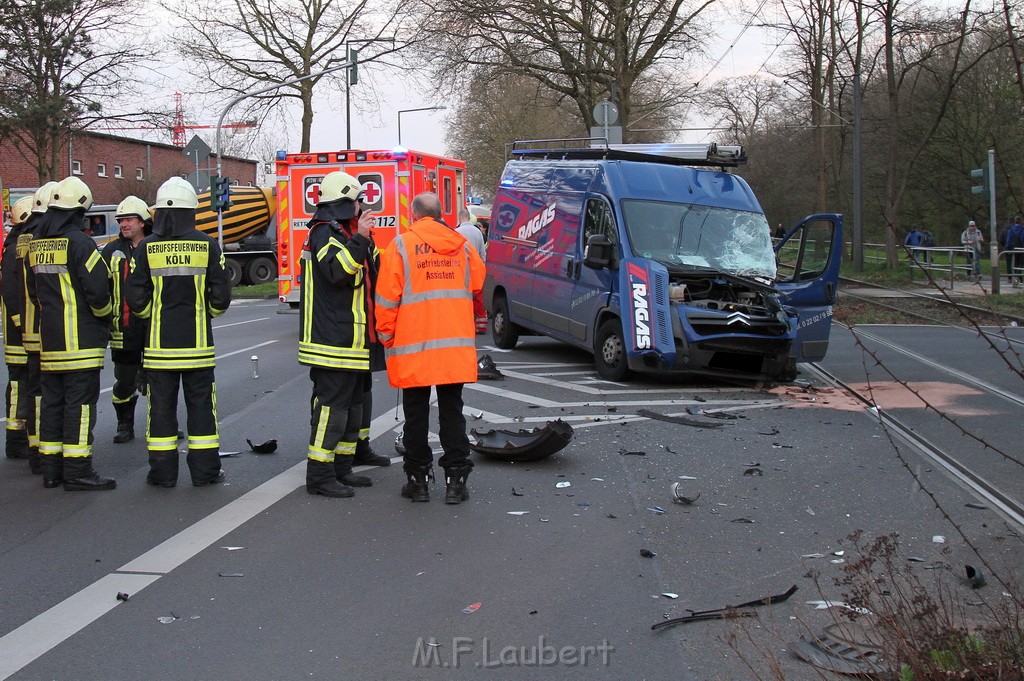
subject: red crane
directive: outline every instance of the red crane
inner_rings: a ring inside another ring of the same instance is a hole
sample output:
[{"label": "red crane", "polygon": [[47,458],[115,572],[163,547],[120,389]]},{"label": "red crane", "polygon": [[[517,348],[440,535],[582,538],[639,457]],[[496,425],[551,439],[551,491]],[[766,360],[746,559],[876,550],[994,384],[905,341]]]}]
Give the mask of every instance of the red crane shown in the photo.
[{"label": "red crane", "polygon": [[[182,95],[180,92],[175,92],[175,109],[172,126],[147,126],[113,127],[105,128],[109,130],[134,130],[153,129],[170,130],[172,134],[172,144],[179,147],[184,147],[187,143],[185,131],[195,129],[208,129],[217,127],[213,125],[185,124]],[[249,128],[256,127],[256,121],[245,121],[223,124],[221,128],[228,129]]]}]

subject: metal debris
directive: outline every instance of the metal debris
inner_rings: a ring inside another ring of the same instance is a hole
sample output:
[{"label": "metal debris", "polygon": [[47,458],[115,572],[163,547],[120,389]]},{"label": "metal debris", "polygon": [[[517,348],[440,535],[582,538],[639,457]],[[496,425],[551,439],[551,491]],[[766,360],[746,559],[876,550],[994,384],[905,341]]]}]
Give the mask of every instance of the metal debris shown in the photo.
[{"label": "metal debris", "polygon": [[656,630],[690,622],[717,619],[727,619],[757,616],[751,608],[784,602],[788,599],[799,589],[794,585],[782,594],[768,596],[733,606],[729,605],[718,609],[702,611],[692,611],[689,615],[671,619],[652,625],[651,629]]},{"label": "metal debris", "polygon": [[648,409],[642,408],[637,411],[637,415],[656,420],[682,425],[700,428],[722,428],[725,424],[715,423],[711,423],[689,419],[682,417],[671,416],[658,413]]}]

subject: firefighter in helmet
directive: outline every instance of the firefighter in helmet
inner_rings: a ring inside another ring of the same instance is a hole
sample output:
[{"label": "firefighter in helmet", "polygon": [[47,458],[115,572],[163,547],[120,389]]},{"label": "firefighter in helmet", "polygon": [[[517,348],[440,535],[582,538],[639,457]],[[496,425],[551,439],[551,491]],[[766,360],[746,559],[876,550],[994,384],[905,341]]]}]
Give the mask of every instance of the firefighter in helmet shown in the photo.
[{"label": "firefighter in helmet", "polygon": [[33,196],[27,196],[16,201],[11,210],[11,228],[4,242],[2,261],[0,267],[4,351],[8,372],[8,381],[6,393],[6,438],[5,449],[7,458],[20,459],[30,459],[30,453],[24,408],[18,408],[26,385],[28,359],[22,342],[21,319],[24,292],[21,261],[18,252],[18,240],[24,233],[32,214]]},{"label": "firefighter in helmet", "polygon": [[130,269],[130,263],[134,250],[152,230],[152,220],[147,204],[138,197],[128,196],[117,207],[115,217],[120,229],[119,236],[104,247],[102,254],[110,270],[111,291],[114,310],[111,320],[111,356],[114,366],[114,383],[112,391],[112,400],[117,419],[117,431],[113,439],[113,443],[125,443],[134,439],[135,409],[138,398],[137,388],[147,328],[147,322],[131,313],[124,296],[124,285]]},{"label": "firefighter in helmet", "polygon": [[92,446],[97,404],[100,390],[100,374],[109,337],[108,323],[112,308],[108,282],[109,272],[93,240],[83,233],[85,212],[93,203],[91,191],[82,180],[73,176],[60,181],[53,189],[48,208],[30,244],[26,274],[29,294],[39,305],[41,384],[42,393],[39,440],[40,459],[45,487],[54,487],[62,481],[65,491],[111,490],[116,487],[115,480],[97,475],[93,467]]},{"label": "firefighter in helmet", "polygon": [[311,404],[311,432],[307,453],[306,490],[311,494],[332,497],[352,497],[356,486],[369,486],[373,483],[369,477],[353,473],[352,466],[362,423],[362,401],[367,382],[371,380],[370,353],[376,338],[373,300],[378,254],[371,235],[374,218],[360,207],[361,185],[355,178],[340,170],[326,175],[320,185],[320,197],[301,256],[300,328],[299,363],[309,367],[313,388]]},{"label": "firefighter in helmet", "polygon": [[148,484],[168,488],[176,486],[178,474],[177,429],[177,405],[180,384],[187,411],[188,452],[186,460],[194,487],[224,482],[224,475],[220,467],[214,367],[215,359],[212,319],[223,314],[230,305],[231,285],[222,251],[216,241],[194,227],[198,197],[193,187],[181,177],[172,177],[159,188],[153,210],[153,233],[142,241],[136,249],[125,288],[125,297],[132,311],[150,323],[143,355],[143,367],[149,384],[149,423],[147,435],[150,471],[146,479]]}]

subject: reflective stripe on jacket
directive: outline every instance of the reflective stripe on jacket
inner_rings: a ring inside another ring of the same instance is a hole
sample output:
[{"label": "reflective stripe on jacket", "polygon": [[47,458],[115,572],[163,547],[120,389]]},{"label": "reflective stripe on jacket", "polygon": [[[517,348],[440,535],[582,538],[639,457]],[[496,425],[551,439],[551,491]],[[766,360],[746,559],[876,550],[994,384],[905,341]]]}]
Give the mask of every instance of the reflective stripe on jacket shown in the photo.
[{"label": "reflective stripe on jacket", "polygon": [[[25,229],[25,224],[13,226],[5,240],[0,271],[0,280],[2,303],[2,311],[5,360],[7,364],[18,365],[27,363],[27,355],[23,345],[22,332],[22,316],[25,293],[23,278],[23,253],[20,246]],[[28,241],[25,239],[26,251]]]},{"label": "reflective stripe on jacket", "polygon": [[383,253],[377,287],[377,328],[381,341],[387,349],[387,368],[390,385],[400,388],[473,382],[477,379],[476,339],[472,296],[483,287],[485,267],[479,256],[460,234],[433,218],[424,218],[412,224],[408,230],[394,239]]}]

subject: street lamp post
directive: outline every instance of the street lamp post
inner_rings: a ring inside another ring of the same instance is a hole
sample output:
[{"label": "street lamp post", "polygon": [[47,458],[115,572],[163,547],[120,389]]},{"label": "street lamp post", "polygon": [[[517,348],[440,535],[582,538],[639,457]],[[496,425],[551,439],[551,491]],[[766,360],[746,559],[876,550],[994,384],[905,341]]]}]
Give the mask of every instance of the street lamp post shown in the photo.
[{"label": "street lamp post", "polygon": [[446,110],[447,106],[434,106],[430,107],[424,107],[402,110],[398,111],[398,143],[400,146],[402,142],[401,125],[401,115],[404,113],[420,111],[429,111]]}]

